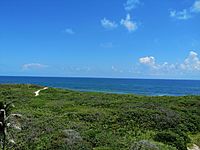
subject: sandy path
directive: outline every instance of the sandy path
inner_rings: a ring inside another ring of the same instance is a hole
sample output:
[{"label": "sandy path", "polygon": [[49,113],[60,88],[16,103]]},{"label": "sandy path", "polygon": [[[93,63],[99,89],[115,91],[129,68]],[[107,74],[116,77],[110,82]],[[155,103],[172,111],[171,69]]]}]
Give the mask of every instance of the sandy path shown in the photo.
[{"label": "sandy path", "polygon": [[44,90],[48,89],[48,87],[44,87],[44,88],[39,90],[33,93],[35,93],[35,96],[39,96],[39,93]]},{"label": "sandy path", "polygon": [[200,150],[200,148],[196,145],[194,143],[193,147],[187,149],[190,150]]}]

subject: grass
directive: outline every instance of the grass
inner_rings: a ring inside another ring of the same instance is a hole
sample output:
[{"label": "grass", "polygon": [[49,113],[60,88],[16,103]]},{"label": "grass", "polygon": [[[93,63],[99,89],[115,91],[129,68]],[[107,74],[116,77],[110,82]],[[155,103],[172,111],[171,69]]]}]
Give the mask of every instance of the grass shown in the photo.
[{"label": "grass", "polygon": [[[18,132],[10,128],[9,132],[13,137],[17,145],[7,145],[8,149],[18,149],[23,150],[36,149],[60,150],[58,149],[75,150],[121,150],[136,150],[138,146],[144,149],[177,150],[186,150],[187,145],[195,143],[199,145],[200,137],[200,96],[184,96],[180,97],[166,96],[159,97],[155,96],[145,96],[112,94],[89,92],[80,92],[68,90],[49,88],[48,90],[42,91],[38,97],[34,97],[34,92],[42,87],[35,85],[0,85],[0,100],[5,102],[16,100],[15,108],[12,112],[24,115],[21,120],[22,130]],[[67,129],[65,133],[62,132]]]}]

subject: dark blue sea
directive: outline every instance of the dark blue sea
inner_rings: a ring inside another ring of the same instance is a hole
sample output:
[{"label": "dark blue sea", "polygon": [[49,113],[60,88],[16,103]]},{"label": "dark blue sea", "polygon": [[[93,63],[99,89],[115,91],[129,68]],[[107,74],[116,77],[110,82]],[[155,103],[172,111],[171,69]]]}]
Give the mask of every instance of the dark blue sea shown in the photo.
[{"label": "dark blue sea", "polygon": [[52,87],[59,88],[69,89],[81,91],[92,91],[112,93],[131,94],[148,95],[155,96],[159,96],[168,95],[172,96],[193,95],[200,95],[200,80],[173,80],[151,79],[122,79],[100,78],[71,78],[65,77],[67,78],[57,77],[16,77],[0,76],[0,84],[10,83],[13,84],[22,84],[20,83],[27,84],[37,84],[39,85]]}]

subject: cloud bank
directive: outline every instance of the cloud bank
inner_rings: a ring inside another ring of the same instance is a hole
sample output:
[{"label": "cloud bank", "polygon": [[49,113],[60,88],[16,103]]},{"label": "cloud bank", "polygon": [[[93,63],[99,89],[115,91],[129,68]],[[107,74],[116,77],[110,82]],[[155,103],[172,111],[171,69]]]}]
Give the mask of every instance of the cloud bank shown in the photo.
[{"label": "cloud bank", "polygon": [[108,29],[112,29],[117,28],[118,25],[113,21],[108,20],[108,19],[105,18],[101,20],[101,24],[104,28]]},{"label": "cloud bank", "polygon": [[166,75],[183,74],[181,75],[187,74],[200,73],[200,59],[197,53],[191,50],[189,54],[182,63],[177,63],[175,64],[171,63],[171,64],[167,62],[161,63],[157,63],[155,58],[152,56],[147,56],[139,58],[139,69],[137,69],[137,71],[139,70],[139,72],[151,75]]},{"label": "cloud bank", "polygon": [[22,67],[23,70],[29,70],[36,69],[40,69],[48,67],[48,66],[43,64],[37,63],[30,63],[28,64],[24,64]]},{"label": "cloud bank", "polygon": [[186,20],[191,18],[192,16],[190,12],[188,10],[184,9],[185,10],[179,11],[174,10],[170,11],[170,17],[175,18],[181,20]]},{"label": "cloud bank", "polygon": [[126,11],[130,11],[134,9],[139,5],[140,5],[141,1],[140,3],[140,0],[126,0],[128,1],[124,4],[124,8]]},{"label": "cloud bank", "polygon": [[190,8],[184,9],[180,11],[175,10],[171,10],[170,13],[170,17],[173,18],[180,20],[187,20],[193,17],[195,14],[200,13],[200,0],[196,0]]}]

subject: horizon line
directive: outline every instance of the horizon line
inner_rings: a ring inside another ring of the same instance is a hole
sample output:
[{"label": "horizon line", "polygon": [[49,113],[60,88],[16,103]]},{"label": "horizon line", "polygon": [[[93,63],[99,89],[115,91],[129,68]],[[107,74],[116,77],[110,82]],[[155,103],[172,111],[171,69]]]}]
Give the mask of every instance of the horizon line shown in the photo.
[{"label": "horizon line", "polygon": [[19,76],[21,75],[0,75],[0,77],[22,77],[37,78],[84,78],[89,79],[87,78],[94,79],[128,79],[143,80],[183,80],[200,81],[200,79],[196,79],[184,78],[138,78],[134,77],[136,78],[132,77],[133,78],[129,77],[105,77],[101,76],[103,77],[95,76],[39,76],[25,75]]}]

